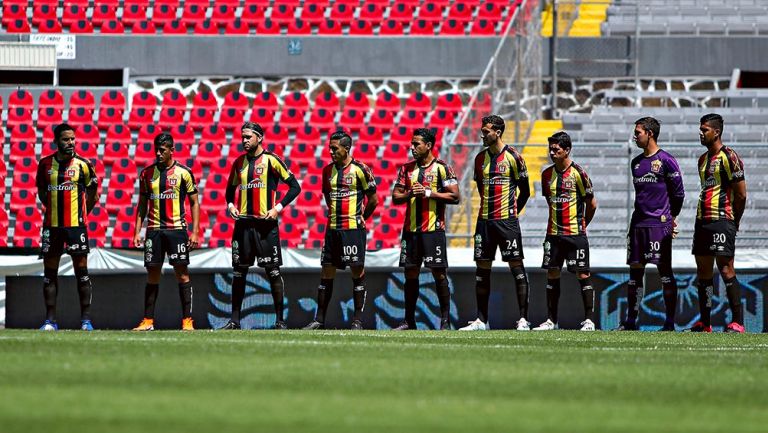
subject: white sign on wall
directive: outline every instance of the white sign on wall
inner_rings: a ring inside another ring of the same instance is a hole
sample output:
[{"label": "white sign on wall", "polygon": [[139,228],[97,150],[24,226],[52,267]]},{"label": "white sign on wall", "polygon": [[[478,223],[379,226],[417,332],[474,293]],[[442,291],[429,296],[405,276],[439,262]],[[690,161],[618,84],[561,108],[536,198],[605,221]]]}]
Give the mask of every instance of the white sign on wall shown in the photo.
[{"label": "white sign on wall", "polygon": [[30,44],[35,44],[56,45],[56,51],[57,59],[76,59],[76,36],[69,34],[30,34]]}]

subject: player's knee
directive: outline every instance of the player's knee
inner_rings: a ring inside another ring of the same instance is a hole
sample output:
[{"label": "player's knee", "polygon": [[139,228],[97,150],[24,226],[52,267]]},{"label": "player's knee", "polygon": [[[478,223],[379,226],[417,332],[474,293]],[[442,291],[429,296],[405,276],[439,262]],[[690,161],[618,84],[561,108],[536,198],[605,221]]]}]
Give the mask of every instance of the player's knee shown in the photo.
[{"label": "player's knee", "polygon": [[44,269],[44,276],[43,281],[45,287],[54,286],[57,284],[58,268],[46,267]]},{"label": "player's knee", "polygon": [[76,267],[75,266],[74,271],[78,285],[83,285],[88,284],[90,283],[90,279],[89,274],[87,267]]},{"label": "player's knee", "polygon": [[248,267],[241,266],[237,266],[233,268],[233,278],[244,278],[247,276],[248,272]]}]

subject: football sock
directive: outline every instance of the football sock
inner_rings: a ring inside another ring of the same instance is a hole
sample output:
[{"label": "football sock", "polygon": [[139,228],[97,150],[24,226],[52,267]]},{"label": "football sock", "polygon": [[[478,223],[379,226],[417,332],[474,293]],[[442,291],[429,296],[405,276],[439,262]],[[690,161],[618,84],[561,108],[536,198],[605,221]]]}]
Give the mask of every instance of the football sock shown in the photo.
[{"label": "football sock", "polygon": [[159,290],[159,284],[155,284],[147,283],[145,287],[145,309],[144,316],[145,318],[154,319],[155,305]]},{"label": "football sock", "polygon": [[414,279],[406,278],[404,291],[405,305],[405,320],[408,324],[410,328],[415,329],[415,311],[419,293],[419,280],[415,278]]},{"label": "football sock", "polygon": [[90,320],[90,310],[92,299],[92,284],[90,280],[87,268],[75,268],[74,271],[76,278],[81,310],[81,320]]},{"label": "football sock", "polygon": [[284,281],[278,267],[265,269],[269,277],[270,284],[276,316],[277,321],[284,321]]},{"label": "football sock", "polygon": [[560,279],[558,278],[556,279],[547,279],[546,294],[548,317],[553,323],[558,324],[558,309],[560,293]]},{"label": "football sock", "polygon": [[486,269],[478,268],[476,271],[476,294],[478,313],[478,317],[483,323],[488,323],[488,313],[490,293],[490,289],[491,269]]},{"label": "football sock", "polygon": [[626,322],[632,324],[636,324],[639,314],[640,307],[644,294],[644,268],[630,268],[630,277],[627,286],[627,305],[628,305]]},{"label": "football sock", "polygon": [[671,267],[661,266],[659,270],[662,286],[664,303],[665,305],[665,324],[673,325],[675,322],[675,318],[678,292],[677,291],[677,284]]},{"label": "football sock", "polygon": [[55,321],[56,314],[57,292],[58,287],[57,280],[57,269],[51,268],[45,268],[44,271],[43,288],[43,292],[46,308],[46,320]]},{"label": "football sock", "polygon": [[361,320],[361,315],[364,309],[366,297],[366,292],[364,280],[364,274],[359,278],[353,278],[353,295],[354,311],[353,320]]},{"label": "football sock", "polygon": [[441,319],[449,319],[450,311],[450,290],[447,277],[444,274],[441,279],[436,279],[436,286],[437,292],[440,308],[441,315]]},{"label": "football sock", "polygon": [[315,320],[321,323],[324,323],[328,305],[329,305],[332,296],[333,290],[333,279],[321,279],[320,285],[318,287],[318,304],[316,316]]},{"label": "football sock", "polygon": [[191,281],[184,283],[179,283],[179,293],[182,306],[183,318],[188,318],[192,316],[192,305],[193,289]]},{"label": "football sock", "polygon": [[725,283],[726,293],[732,313],[732,321],[742,325],[744,324],[743,307],[741,300],[741,287],[735,275],[733,278],[724,281]]},{"label": "football sock", "polygon": [[698,291],[700,315],[700,320],[705,327],[711,326],[711,321],[710,312],[711,314],[712,301],[714,290],[713,279],[709,279],[705,280],[699,280],[698,285]]},{"label": "football sock", "polygon": [[528,280],[524,266],[520,265],[512,268],[511,271],[514,276],[516,285],[518,303],[520,312],[520,317],[526,319],[528,315],[528,299],[529,289]]},{"label": "football sock", "polygon": [[579,279],[578,281],[581,288],[581,294],[584,307],[585,311],[585,319],[589,320],[594,321],[594,290],[591,284],[591,279],[592,278],[588,277],[583,279]]},{"label": "football sock", "polygon": [[246,280],[248,271],[248,267],[235,267],[233,270],[233,276],[231,300],[232,304],[231,309],[231,320],[235,323],[239,324],[241,320],[241,311],[245,293]]}]

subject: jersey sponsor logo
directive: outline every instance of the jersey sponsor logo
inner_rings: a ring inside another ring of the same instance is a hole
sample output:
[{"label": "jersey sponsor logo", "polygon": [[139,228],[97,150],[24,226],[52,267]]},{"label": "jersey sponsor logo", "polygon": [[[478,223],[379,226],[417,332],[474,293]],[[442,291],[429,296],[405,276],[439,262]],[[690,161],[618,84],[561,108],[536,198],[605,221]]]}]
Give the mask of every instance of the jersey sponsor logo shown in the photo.
[{"label": "jersey sponsor logo", "polygon": [[510,179],[507,177],[497,177],[495,178],[487,179],[483,179],[483,184],[486,185],[507,185],[510,183]]},{"label": "jersey sponsor logo", "polygon": [[174,199],[174,200],[179,198],[179,195],[172,189],[168,189],[159,194],[150,194],[149,197],[151,200],[164,199]]},{"label": "jersey sponsor logo", "polygon": [[47,191],[72,191],[77,189],[77,185],[71,181],[67,181],[63,183],[58,185],[48,185],[47,189],[49,190]]},{"label": "jersey sponsor logo", "polygon": [[703,186],[705,188],[713,187],[717,185],[718,184],[716,179],[713,177],[709,177],[704,181]]},{"label": "jersey sponsor logo", "polygon": [[571,196],[564,193],[559,197],[553,197],[550,199],[552,203],[569,203],[571,200]]},{"label": "jersey sponsor logo", "polygon": [[240,190],[257,189],[265,188],[267,186],[260,180],[262,179],[252,179],[248,184],[242,185],[242,184],[239,186]]},{"label": "jersey sponsor logo", "polygon": [[640,177],[634,177],[633,179],[633,183],[637,184],[642,183],[655,183],[658,181],[657,176],[651,173],[646,173],[646,174]]},{"label": "jersey sponsor logo", "polygon": [[353,195],[353,192],[349,190],[341,190],[337,191],[331,191],[329,196],[333,199],[345,198],[349,197]]},{"label": "jersey sponsor logo", "polygon": [[662,161],[660,160],[652,160],[651,163],[650,167],[652,172],[655,173],[659,173],[661,170],[662,165]]}]

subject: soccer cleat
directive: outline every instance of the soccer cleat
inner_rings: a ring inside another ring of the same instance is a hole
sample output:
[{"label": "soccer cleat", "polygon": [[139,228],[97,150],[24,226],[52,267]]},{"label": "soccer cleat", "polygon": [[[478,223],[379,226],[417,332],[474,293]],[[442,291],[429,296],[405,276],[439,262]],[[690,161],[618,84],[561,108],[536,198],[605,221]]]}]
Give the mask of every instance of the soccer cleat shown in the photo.
[{"label": "soccer cleat", "polygon": [[586,321],[581,322],[582,327],[581,325],[580,331],[595,331],[596,329],[595,325],[592,320],[588,319],[584,320]]},{"label": "soccer cleat", "polygon": [[154,320],[149,318],[144,318],[141,322],[137,327],[133,328],[133,331],[153,331],[154,329]]},{"label": "soccer cleat", "polygon": [[188,318],[183,318],[182,323],[182,330],[185,331],[192,331],[195,329],[193,325],[193,319],[190,317],[186,317]]},{"label": "soccer cleat", "polygon": [[736,322],[732,322],[726,326],[725,331],[727,333],[745,333],[745,327],[742,325]]},{"label": "soccer cleat", "polygon": [[408,323],[404,321],[396,327],[391,329],[394,331],[405,331],[411,329],[412,329],[408,324]]},{"label": "soccer cleat", "polygon": [[58,326],[56,322],[54,321],[49,320],[45,320],[44,324],[39,328],[40,330],[45,331],[56,331],[58,330]]},{"label": "soccer cleat", "polygon": [[303,328],[301,329],[306,330],[315,330],[322,329],[324,328],[324,324],[315,320],[311,322]]},{"label": "soccer cleat", "polygon": [[703,322],[699,321],[697,321],[692,327],[687,330],[689,332],[700,332],[711,333],[712,329],[711,325],[709,326],[704,326]]},{"label": "soccer cleat", "polygon": [[238,323],[231,320],[229,320],[225,325],[217,329],[218,330],[240,330],[242,326]]},{"label": "soccer cleat", "polygon": [[553,322],[549,319],[547,319],[547,320],[538,326],[532,329],[535,331],[545,331],[554,330],[556,326],[554,322]]},{"label": "soccer cleat", "polygon": [[357,320],[353,320],[351,324],[351,330],[357,330],[361,331],[364,329],[362,323],[359,319],[355,319]]},{"label": "soccer cleat", "polygon": [[516,323],[516,330],[521,331],[529,331],[530,329],[530,322],[529,322],[524,318],[520,318]]},{"label": "soccer cleat", "polygon": [[674,323],[665,322],[665,323],[661,329],[660,330],[660,331],[665,332],[671,332],[675,331],[675,327]]},{"label": "soccer cleat", "polygon": [[276,321],[274,328],[276,330],[287,330],[288,328],[285,322],[283,321]]},{"label": "soccer cleat", "polygon": [[94,329],[91,320],[82,320],[80,329],[84,331],[93,331]]},{"label": "soccer cleat", "polygon": [[616,331],[636,331],[639,329],[638,328],[635,322],[624,321],[621,325],[614,329]]},{"label": "soccer cleat", "polygon": [[450,330],[451,328],[450,320],[448,319],[441,319],[440,326],[439,330]]},{"label": "soccer cleat", "polygon": [[468,325],[458,329],[461,331],[480,331],[491,330],[488,324],[482,321],[479,318],[474,321],[468,323]]}]

